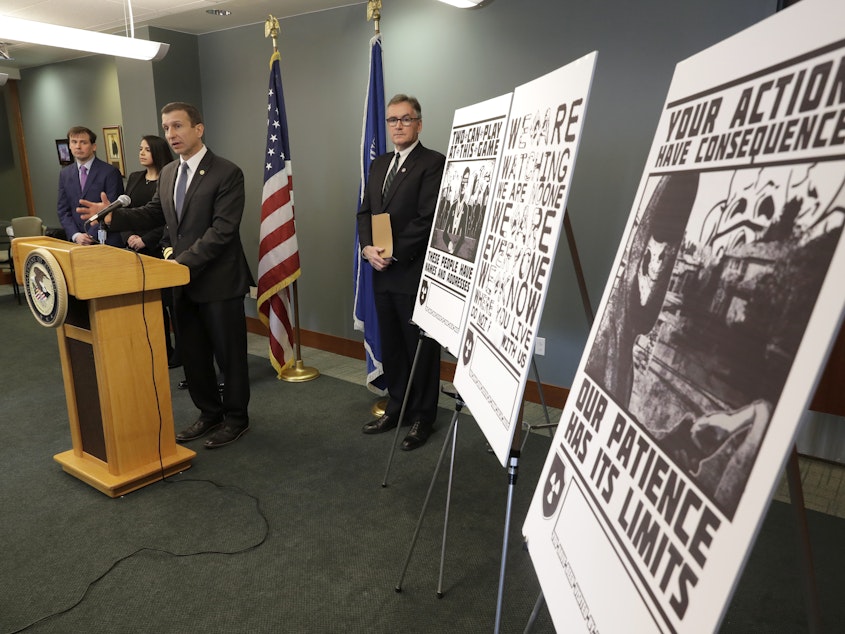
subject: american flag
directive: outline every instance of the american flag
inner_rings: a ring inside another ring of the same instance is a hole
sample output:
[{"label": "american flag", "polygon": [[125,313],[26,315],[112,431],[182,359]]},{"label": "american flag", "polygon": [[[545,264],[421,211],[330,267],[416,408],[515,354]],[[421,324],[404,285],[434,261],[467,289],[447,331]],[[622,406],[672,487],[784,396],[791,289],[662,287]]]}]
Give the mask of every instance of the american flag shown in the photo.
[{"label": "american flag", "polygon": [[297,279],[301,272],[295,225],[289,141],[279,62],[280,57],[277,51],[271,56],[268,96],[268,119],[261,216],[258,276],[258,316],[269,330],[270,361],[280,378],[284,369],[294,364],[294,334],[289,285]]}]

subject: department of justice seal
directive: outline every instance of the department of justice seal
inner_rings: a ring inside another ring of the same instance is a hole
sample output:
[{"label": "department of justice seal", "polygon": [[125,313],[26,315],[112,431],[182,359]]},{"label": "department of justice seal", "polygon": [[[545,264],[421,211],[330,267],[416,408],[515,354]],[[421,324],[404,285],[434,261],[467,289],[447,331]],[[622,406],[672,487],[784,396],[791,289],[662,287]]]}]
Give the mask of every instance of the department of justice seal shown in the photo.
[{"label": "department of justice seal", "polygon": [[36,248],[29,253],[25,261],[23,278],[27,302],[33,314],[42,326],[56,328],[64,323],[67,313],[68,304],[66,282],[60,266],[57,260],[48,250],[41,248]]}]

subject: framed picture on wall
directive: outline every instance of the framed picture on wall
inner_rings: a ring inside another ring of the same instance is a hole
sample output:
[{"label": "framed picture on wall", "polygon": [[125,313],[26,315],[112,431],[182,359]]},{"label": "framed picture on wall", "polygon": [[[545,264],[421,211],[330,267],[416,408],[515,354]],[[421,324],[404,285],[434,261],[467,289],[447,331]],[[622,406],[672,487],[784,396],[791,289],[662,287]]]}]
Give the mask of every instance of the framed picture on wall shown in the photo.
[{"label": "framed picture on wall", "polygon": [[57,139],[55,140],[59,163],[63,166],[69,165],[74,162],[70,149],[68,139]]},{"label": "framed picture on wall", "polygon": [[118,169],[123,177],[125,175],[124,158],[121,126],[103,127],[103,140],[106,150],[106,161]]}]

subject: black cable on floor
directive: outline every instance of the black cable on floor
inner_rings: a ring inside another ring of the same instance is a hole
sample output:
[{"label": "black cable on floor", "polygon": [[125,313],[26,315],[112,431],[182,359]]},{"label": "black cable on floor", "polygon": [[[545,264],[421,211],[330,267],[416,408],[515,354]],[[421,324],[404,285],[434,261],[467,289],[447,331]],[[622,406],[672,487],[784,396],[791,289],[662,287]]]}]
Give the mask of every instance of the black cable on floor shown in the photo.
[{"label": "black cable on floor", "polygon": [[46,615],[18,629],[9,632],[9,634],[17,634],[48,620],[69,612],[81,605],[92,588],[101,581],[120,564],[143,552],[161,553],[175,557],[189,557],[205,555],[224,555],[231,556],[243,554],[256,549],[264,544],[269,534],[270,524],[260,505],[260,499],[235,485],[224,485],[208,479],[190,478],[171,480],[165,473],[161,451],[161,439],[163,420],[155,373],[155,360],[145,311],[146,271],[140,254],[131,250],[136,254],[142,273],[141,308],[146,338],[150,353],[153,389],[154,389],[159,421],[158,449],[162,483],[169,485],[188,483],[208,483],[220,489],[232,489],[253,500],[257,511],[264,524],[264,532],[260,539],[255,543],[234,551],[205,550],[186,553],[176,553],[165,549],[149,547],[142,547],[116,560],[101,574],[87,584],[78,600],[68,607]]}]

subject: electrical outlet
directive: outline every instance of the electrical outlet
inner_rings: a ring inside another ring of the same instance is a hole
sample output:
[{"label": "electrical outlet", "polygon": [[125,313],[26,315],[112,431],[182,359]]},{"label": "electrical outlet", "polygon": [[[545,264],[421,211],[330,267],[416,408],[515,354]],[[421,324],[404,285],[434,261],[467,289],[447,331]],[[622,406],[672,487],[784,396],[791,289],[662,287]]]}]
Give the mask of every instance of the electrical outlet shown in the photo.
[{"label": "electrical outlet", "polygon": [[257,299],[257,287],[253,286],[250,286],[249,293],[249,297],[252,299]]},{"label": "electrical outlet", "polygon": [[542,357],[545,353],[545,337],[537,337],[535,340],[535,354]]}]

